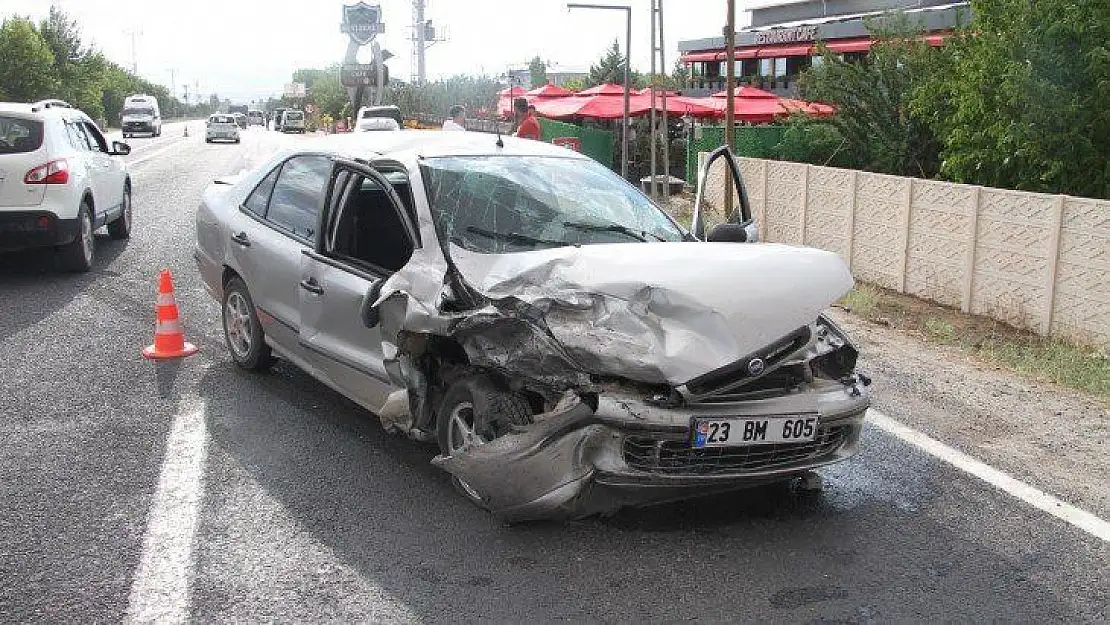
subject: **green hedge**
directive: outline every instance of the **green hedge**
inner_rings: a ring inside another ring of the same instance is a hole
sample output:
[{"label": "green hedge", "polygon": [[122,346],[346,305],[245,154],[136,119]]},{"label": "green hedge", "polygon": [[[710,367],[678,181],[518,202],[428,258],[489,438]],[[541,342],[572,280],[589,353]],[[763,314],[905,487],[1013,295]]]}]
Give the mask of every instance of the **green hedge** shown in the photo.
[{"label": "green hedge", "polygon": [[[782,140],[787,128],[779,125],[763,125],[761,126],[738,126],[735,130],[735,139],[733,149],[737,156],[757,158],[773,158],[774,149]],[[696,184],[698,153],[711,151],[725,144],[725,126],[700,126],[700,139],[696,133],[688,142],[687,156],[686,179],[691,184]]]},{"label": "green hedge", "polygon": [[571,124],[543,118],[539,119],[541,130],[542,141],[549,142],[556,138],[567,137],[577,137],[581,142],[582,152],[607,167],[612,167],[614,162],[613,148],[614,144],[613,133],[598,129],[586,128]]}]

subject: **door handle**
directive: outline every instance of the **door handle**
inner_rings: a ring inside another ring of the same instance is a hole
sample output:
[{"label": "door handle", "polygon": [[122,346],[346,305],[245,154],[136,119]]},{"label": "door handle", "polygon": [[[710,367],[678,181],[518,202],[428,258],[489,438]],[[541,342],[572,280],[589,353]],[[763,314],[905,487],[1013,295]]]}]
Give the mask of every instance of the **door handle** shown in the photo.
[{"label": "door handle", "polygon": [[249,238],[245,232],[241,232],[231,236],[231,240],[235,243],[241,246],[245,247],[249,247],[251,244]]},{"label": "door handle", "polygon": [[323,294],[325,289],[312,277],[305,279],[300,282],[300,287],[305,290],[315,294]]}]

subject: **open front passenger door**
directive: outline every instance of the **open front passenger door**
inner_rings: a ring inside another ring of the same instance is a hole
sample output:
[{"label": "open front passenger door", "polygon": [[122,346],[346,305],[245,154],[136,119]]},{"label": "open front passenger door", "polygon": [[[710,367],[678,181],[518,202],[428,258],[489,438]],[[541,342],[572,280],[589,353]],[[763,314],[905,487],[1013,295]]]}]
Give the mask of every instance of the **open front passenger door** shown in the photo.
[{"label": "open front passenger door", "polygon": [[362,316],[364,301],[369,293],[378,291],[384,281],[408,262],[419,240],[406,208],[411,202],[408,173],[402,164],[391,162],[375,162],[372,166],[338,159],[333,169],[320,221],[320,235],[315,249],[303,252],[299,287],[301,316],[300,342],[318,370],[333,387],[371,410],[379,410],[391,390],[383,362],[380,329],[366,326]]}]

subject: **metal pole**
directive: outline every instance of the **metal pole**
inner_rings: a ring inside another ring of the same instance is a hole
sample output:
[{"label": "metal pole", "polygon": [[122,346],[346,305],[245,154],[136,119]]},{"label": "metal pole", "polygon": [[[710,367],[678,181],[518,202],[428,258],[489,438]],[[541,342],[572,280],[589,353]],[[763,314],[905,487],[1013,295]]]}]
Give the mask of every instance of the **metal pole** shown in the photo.
[{"label": "metal pole", "polygon": [[657,185],[657,136],[656,91],[656,80],[657,69],[656,60],[657,38],[657,19],[655,7],[656,0],[651,0],[651,32],[650,43],[651,47],[650,82],[649,86],[651,91],[650,102],[651,109],[649,114],[650,134],[650,176],[649,180],[650,196],[653,201],[658,200]]},{"label": "metal pole", "polygon": [[[726,125],[725,132],[726,144],[731,152],[735,143],[734,93],[735,83],[735,0],[727,0],[727,15],[725,32],[726,44]],[[732,177],[730,172],[726,172],[725,179],[726,183],[725,192],[725,213],[727,219],[731,219],[733,212],[733,192]]]},{"label": "metal pole", "polygon": [[626,55],[624,71],[623,122],[622,151],[622,164],[621,169],[622,177],[627,180],[628,174],[628,163],[629,137],[630,127],[629,123],[630,99],[630,74],[631,52],[630,48],[631,36],[631,7],[627,6],[624,8],[626,12]]},{"label": "metal pole", "polygon": [[[664,82],[661,105],[662,113],[663,139],[663,165],[664,175],[663,198],[665,206],[670,204],[670,172],[669,149],[669,131],[666,82]],[[664,34],[663,0],[655,0],[658,4],[659,36],[660,61],[662,74],[666,76],[667,71]]]},{"label": "metal pole", "polygon": [[417,31],[415,44],[418,51],[417,84],[422,85],[425,83],[426,74],[425,41],[425,29],[424,18],[425,0],[415,0],[416,22],[415,26]]},{"label": "metal pole", "polygon": [[632,11],[630,5],[609,5],[574,3],[566,4],[568,10],[576,8],[612,10],[622,10],[626,12],[626,57],[624,67],[624,80],[623,114],[622,125],[621,174],[627,181],[628,173],[628,151],[630,127],[629,122],[630,100],[630,74],[631,52],[630,48],[631,36],[631,19]]}]

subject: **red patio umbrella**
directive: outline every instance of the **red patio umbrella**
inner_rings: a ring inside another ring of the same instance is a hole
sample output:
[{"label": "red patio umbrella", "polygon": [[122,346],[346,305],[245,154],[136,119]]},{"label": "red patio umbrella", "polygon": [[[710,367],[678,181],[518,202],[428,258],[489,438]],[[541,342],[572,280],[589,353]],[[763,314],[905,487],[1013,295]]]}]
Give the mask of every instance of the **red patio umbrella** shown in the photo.
[{"label": "red patio umbrella", "polygon": [[531,90],[525,93],[525,97],[546,98],[559,98],[574,95],[575,92],[553,84],[549,83],[548,84]]},{"label": "red patio umbrella", "polygon": [[[584,97],[589,96],[623,96],[625,92],[622,85],[611,83],[606,83],[580,91],[575,95]],[[634,95],[634,91],[629,95]]]},{"label": "red patio umbrella", "polygon": [[[734,89],[734,98],[765,99],[779,99],[779,96],[767,91],[748,86],[741,86]],[[727,89],[713,94],[711,97],[717,98],[726,99],[728,94]]]},{"label": "red patio umbrella", "polygon": [[518,97],[523,96],[528,92],[522,87],[518,86],[514,86],[503,90],[498,93],[499,97]]}]

